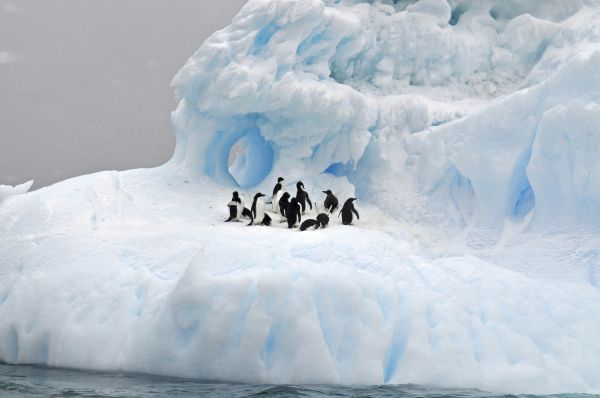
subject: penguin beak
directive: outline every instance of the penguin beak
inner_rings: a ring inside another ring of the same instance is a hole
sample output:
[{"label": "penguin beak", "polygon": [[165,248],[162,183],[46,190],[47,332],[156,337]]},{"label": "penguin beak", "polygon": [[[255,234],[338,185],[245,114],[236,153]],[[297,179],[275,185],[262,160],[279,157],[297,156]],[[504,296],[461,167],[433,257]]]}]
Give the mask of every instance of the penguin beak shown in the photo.
[{"label": "penguin beak", "polygon": [[325,194],[327,194],[327,192],[325,191],[321,191]]}]

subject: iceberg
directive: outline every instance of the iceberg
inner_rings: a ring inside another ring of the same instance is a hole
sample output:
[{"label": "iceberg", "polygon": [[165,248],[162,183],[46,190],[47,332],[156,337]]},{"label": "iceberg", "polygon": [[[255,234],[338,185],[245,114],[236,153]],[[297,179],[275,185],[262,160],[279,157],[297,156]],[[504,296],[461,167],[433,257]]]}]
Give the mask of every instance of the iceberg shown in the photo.
[{"label": "iceberg", "polygon": [[[600,393],[600,167],[600,5],[596,0],[508,1],[496,0],[250,0],[227,28],[213,34],[178,72],[172,82],[179,104],[171,116],[177,142],[171,161],[157,168],[90,174],[0,201],[0,358],[1,362],[109,370],[122,370],[207,379],[268,383],[385,384],[413,383],[511,393]],[[323,204],[322,190],[332,189],[341,201],[353,196],[362,217],[351,227],[342,226],[334,213],[327,229],[302,233],[294,230],[224,223],[231,191],[239,190],[248,205],[256,192],[269,194],[279,175],[292,185],[301,179],[315,203]]]},{"label": "iceberg", "polygon": [[0,185],[0,203],[9,197],[24,194],[30,190],[33,184],[33,180],[32,180],[25,183],[14,186],[6,185]]}]

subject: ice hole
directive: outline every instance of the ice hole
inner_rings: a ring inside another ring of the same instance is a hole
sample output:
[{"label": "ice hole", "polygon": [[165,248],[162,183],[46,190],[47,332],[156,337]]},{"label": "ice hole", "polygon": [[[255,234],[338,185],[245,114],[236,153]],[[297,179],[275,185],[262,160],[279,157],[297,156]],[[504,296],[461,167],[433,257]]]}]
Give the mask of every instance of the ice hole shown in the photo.
[{"label": "ice hole", "polygon": [[270,144],[264,140],[257,128],[251,128],[231,146],[227,163],[228,167],[228,171],[238,185],[243,188],[250,188],[256,186],[266,178],[272,169],[274,160],[274,151]]}]

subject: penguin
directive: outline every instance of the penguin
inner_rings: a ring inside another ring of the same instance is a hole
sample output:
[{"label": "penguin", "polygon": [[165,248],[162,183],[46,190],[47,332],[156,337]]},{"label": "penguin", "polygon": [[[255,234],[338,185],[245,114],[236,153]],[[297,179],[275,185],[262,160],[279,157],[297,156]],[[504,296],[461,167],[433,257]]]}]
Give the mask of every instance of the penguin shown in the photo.
[{"label": "penguin", "polygon": [[326,214],[322,213],[318,215],[316,220],[310,219],[306,220],[302,223],[300,227],[300,231],[304,231],[313,226],[316,227],[313,229],[319,229],[319,227],[324,228],[328,225],[329,219],[328,215]]},{"label": "penguin", "polygon": [[311,227],[315,226],[314,230],[318,229],[320,225],[319,221],[312,219],[308,219],[303,222],[302,223],[299,229],[300,231],[304,231]]},{"label": "penguin", "polygon": [[321,228],[324,228],[328,226],[329,221],[329,217],[328,215],[324,213],[320,213],[316,218],[319,223],[321,224]]},{"label": "penguin", "polygon": [[356,215],[357,219],[360,219],[359,214],[355,208],[353,202],[357,199],[355,198],[349,198],[344,204],[338,216],[338,218],[341,213],[342,217],[342,223],[345,225],[351,225],[353,218],[353,213]]},{"label": "penguin", "polygon": [[276,213],[280,213],[279,202],[279,201],[283,195],[287,190],[287,188],[284,179],[281,177],[279,177],[278,182],[273,191],[274,191],[273,196],[271,201],[272,205],[272,211]]},{"label": "penguin", "polygon": [[251,210],[245,207],[244,208],[242,212],[242,217],[244,217],[252,219],[252,215]]},{"label": "penguin", "polygon": [[289,201],[290,195],[288,192],[284,192],[278,202],[278,206],[280,210],[280,214],[284,217],[286,217],[287,211],[290,204]]},{"label": "penguin", "polygon": [[304,215],[306,207],[306,202],[310,206],[310,210],[312,210],[313,206],[308,194],[305,190],[304,188],[304,184],[300,181],[298,181],[296,185],[297,189],[296,199],[297,199],[299,204],[301,205],[302,212]]},{"label": "penguin", "polygon": [[278,180],[278,181],[273,190],[273,197],[275,196],[277,192],[285,186],[285,182],[283,177],[279,177]]},{"label": "penguin", "polygon": [[237,191],[233,191],[232,200],[228,203],[229,211],[229,218],[224,222],[236,221],[240,221],[240,217],[247,217],[252,218],[251,211],[244,207],[244,202],[243,200]]},{"label": "penguin", "polygon": [[327,195],[327,196],[324,202],[324,204],[325,210],[329,211],[330,215],[331,214],[337,209],[339,204],[338,199],[334,196],[330,189],[326,191],[321,191]]},{"label": "penguin", "polygon": [[286,216],[288,224],[288,228],[292,228],[297,222],[301,222],[301,208],[296,198],[292,198],[286,210]]},{"label": "penguin", "polygon": [[254,198],[251,208],[251,221],[249,226],[254,224],[254,221],[261,225],[269,226],[271,223],[271,219],[265,212],[265,206],[264,199],[262,199],[265,195],[261,193],[257,193]]}]

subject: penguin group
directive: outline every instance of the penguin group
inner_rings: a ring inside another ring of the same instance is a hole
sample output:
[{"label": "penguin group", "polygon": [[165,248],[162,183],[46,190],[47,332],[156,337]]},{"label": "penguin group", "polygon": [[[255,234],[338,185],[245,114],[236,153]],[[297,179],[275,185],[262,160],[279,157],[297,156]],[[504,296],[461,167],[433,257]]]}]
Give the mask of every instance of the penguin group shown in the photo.
[{"label": "penguin group", "polygon": [[[301,220],[307,209],[313,210],[313,204],[301,180],[296,183],[296,196],[292,197],[287,190],[287,185],[283,177],[279,177],[273,190],[270,203],[272,212],[278,215],[282,223],[286,222],[289,229],[293,228],[300,224],[299,231],[305,231],[311,228],[318,229],[327,227],[330,221],[329,216],[339,209],[339,201],[331,190],[322,191],[326,196],[323,203],[325,212],[319,213],[315,202],[315,206],[318,214],[315,219]],[[259,192],[255,194],[249,210],[246,206],[239,192],[234,191],[230,202],[228,203],[229,215],[225,222],[235,221],[240,222],[243,218],[250,219],[248,226],[257,225],[270,226],[273,220],[266,210],[267,203],[264,199],[265,195]],[[355,198],[349,198],[345,202],[338,214],[338,219],[341,215],[342,225],[351,225],[354,217],[361,219],[354,205]]]}]

